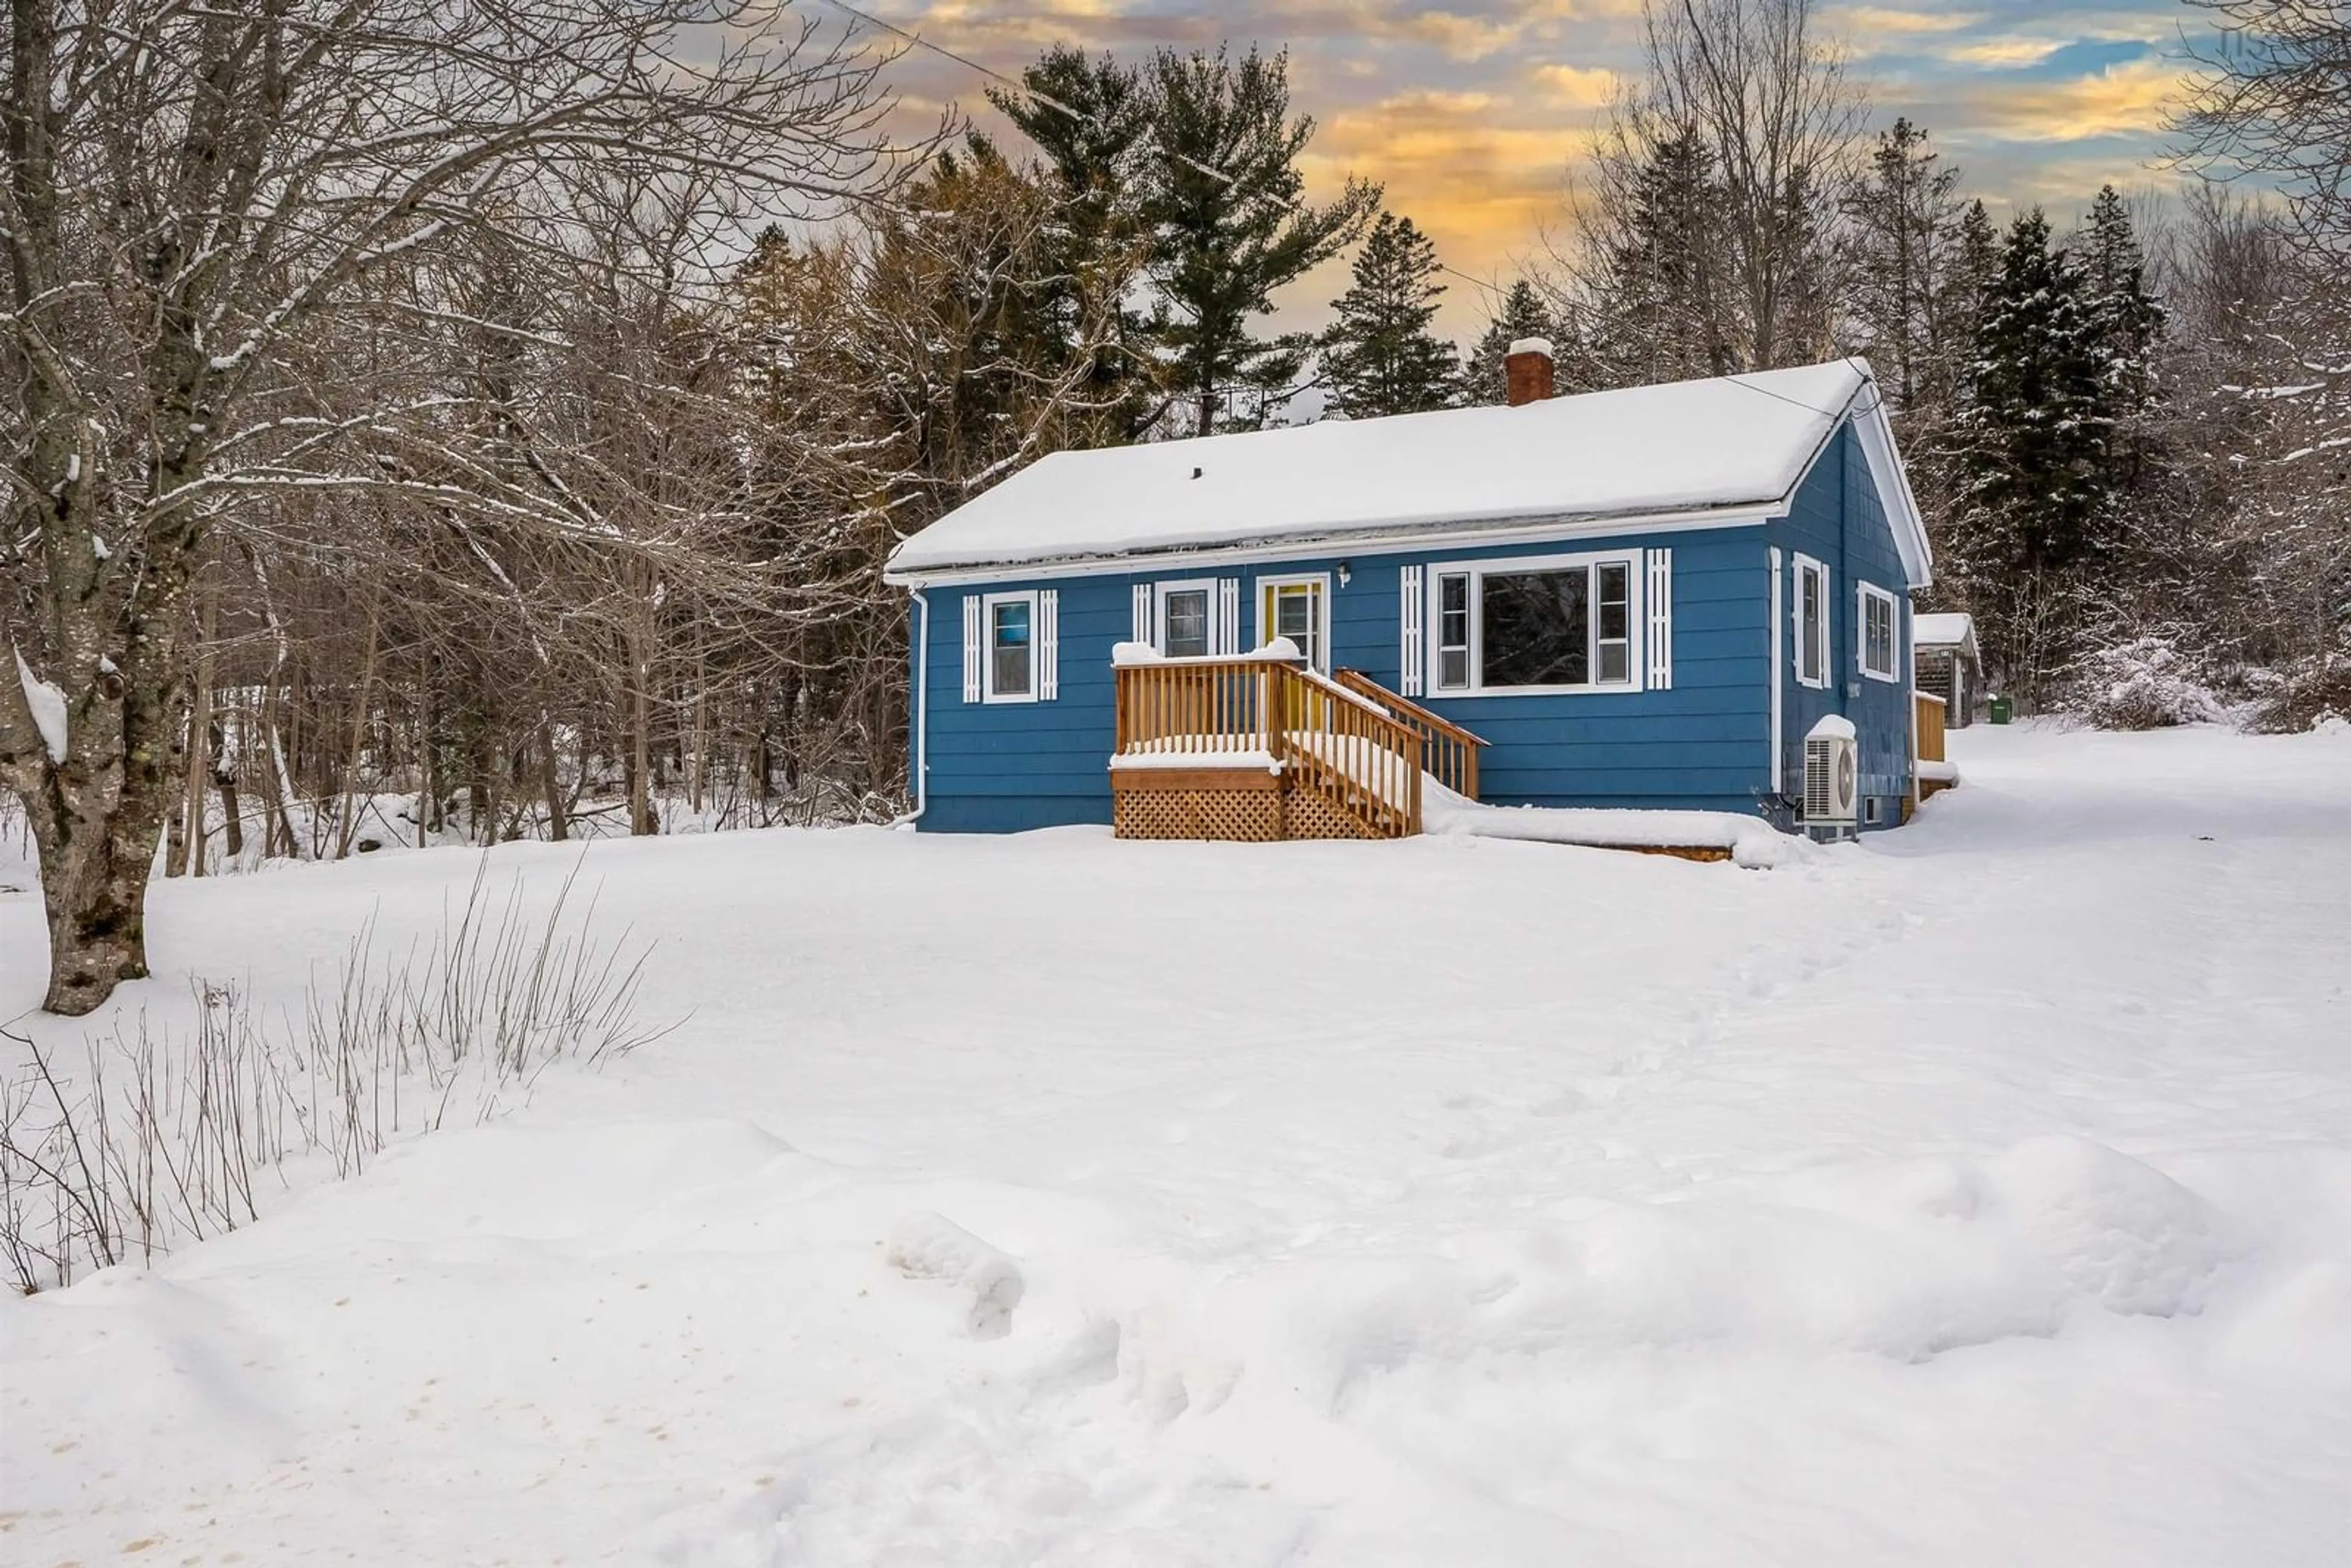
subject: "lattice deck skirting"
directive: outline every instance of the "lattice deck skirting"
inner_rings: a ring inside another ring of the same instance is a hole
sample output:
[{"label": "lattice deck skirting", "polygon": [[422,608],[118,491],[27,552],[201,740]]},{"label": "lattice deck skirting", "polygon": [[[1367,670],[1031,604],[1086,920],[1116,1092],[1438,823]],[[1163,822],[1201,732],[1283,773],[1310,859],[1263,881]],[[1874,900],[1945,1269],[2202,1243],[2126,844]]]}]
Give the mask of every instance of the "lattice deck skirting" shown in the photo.
[{"label": "lattice deck skirting", "polygon": [[1369,839],[1375,836],[1368,825],[1314,793],[1293,788],[1283,792],[1284,837],[1291,839]]},{"label": "lattice deck skirting", "polygon": [[1114,796],[1113,826],[1116,838],[1134,839],[1273,841],[1284,838],[1280,793],[1273,791],[1245,793],[1159,789],[1120,792]]},{"label": "lattice deck skirting", "polygon": [[1288,839],[1373,838],[1369,827],[1313,794],[1295,787],[1290,776],[1259,768],[1170,768],[1112,769],[1114,836],[1126,839],[1193,840],[1263,842]]}]

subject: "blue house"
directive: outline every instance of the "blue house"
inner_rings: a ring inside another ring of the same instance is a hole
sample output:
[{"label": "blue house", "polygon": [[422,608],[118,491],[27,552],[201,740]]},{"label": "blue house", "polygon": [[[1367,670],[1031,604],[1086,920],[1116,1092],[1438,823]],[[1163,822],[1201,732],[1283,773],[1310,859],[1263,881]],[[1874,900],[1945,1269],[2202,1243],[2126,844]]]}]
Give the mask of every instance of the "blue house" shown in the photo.
[{"label": "blue house", "polygon": [[1756,812],[1781,826],[1868,830],[1899,823],[1914,790],[1910,595],[1930,580],[1929,549],[1875,382],[1860,361],[1552,399],[1548,343],[1513,346],[1513,403],[1050,455],[902,543],[888,573],[913,592],[912,779],[922,829],[992,832],[1113,821],[1121,792],[1184,787],[1207,836],[1299,836],[1258,829],[1217,831],[1222,790],[1264,793],[1283,772],[1323,777],[1332,810],[1402,800],[1376,772],[1407,758],[1415,826],[1425,767],[1456,790],[1492,803]]}]

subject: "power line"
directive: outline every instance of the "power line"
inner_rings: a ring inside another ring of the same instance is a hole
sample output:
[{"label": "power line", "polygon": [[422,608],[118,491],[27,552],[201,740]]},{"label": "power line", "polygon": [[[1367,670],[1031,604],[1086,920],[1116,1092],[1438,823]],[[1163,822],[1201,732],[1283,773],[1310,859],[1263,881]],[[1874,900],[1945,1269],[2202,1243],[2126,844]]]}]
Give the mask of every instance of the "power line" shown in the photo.
[{"label": "power line", "polygon": [[1441,262],[1437,262],[1438,270],[1468,282],[1499,298],[1507,298],[1509,291],[1497,285],[1475,277]]},{"label": "power line", "polygon": [[[1731,373],[1716,378],[1825,418],[1836,418],[1844,411],[1823,409],[1741,379],[1740,373]],[[1873,413],[1884,401],[1877,396],[1875,379],[1864,378],[1873,398],[1870,406],[1860,411],[1864,413]]]}]

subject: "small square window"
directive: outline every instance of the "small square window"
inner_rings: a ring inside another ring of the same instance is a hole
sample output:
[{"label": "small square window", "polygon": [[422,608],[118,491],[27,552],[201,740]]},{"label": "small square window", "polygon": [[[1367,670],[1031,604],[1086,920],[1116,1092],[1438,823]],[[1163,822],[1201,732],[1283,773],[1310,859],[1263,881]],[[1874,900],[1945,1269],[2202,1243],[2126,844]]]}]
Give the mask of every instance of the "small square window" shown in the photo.
[{"label": "small square window", "polygon": [[1206,657],[1211,650],[1210,595],[1206,589],[1189,589],[1169,592],[1165,599],[1165,627],[1164,653],[1171,657]]},{"label": "small square window", "polygon": [[1220,584],[1215,578],[1158,582],[1152,590],[1155,605],[1151,640],[1161,654],[1173,658],[1200,658],[1229,653],[1218,611]]}]

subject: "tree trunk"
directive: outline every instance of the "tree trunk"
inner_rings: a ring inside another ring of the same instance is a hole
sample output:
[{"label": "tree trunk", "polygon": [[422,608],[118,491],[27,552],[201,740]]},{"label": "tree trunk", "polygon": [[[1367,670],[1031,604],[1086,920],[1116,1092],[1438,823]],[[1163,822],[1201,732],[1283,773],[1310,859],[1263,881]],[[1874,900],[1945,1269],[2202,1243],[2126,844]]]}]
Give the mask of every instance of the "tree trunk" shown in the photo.
[{"label": "tree trunk", "polygon": [[183,871],[187,811],[183,799],[168,809],[164,825],[162,870],[167,878],[180,876]]},{"label": "tree trunk", "polygon": [[557,751],[551,722],[543,716],[538,727],[538,748],[541,787],[549,814],[549,837],[551,841],[565,841],[568,837],[568,818],[565,800],[560,787]]},{"label": "tree trunk", "polygon": [[[214,761],[214,784],[220,795],[223,808],[225,840],[225,863],[233,864],[241,858],[244,849],[244,837],[235,767],[227,758],[223,727],[215,720],[209,736],[211,754]],[[246,732],[241,716],[239,723],[240,737]]]},{"label": "tree trunk", "polygon": [[298,858],[298,844],[290,816],[289,789],[277,716],[281,695],[275,683],[264,694],[261,722],[264,752],[262,771],[265,792],[264,858],[279,853],[290,858]]},{"label": "tree trunk", "polygon": [[[183,795],[185,816],[185,873],[193,877],[205,874],[206,807],[204,783],[208,770],[209,744],[213,727],[211,702],[214,665],[213,644],[216,630],[216,593],[208,582],[204,589],[198,659],[187,725],[187,760]],[[172,857],[167,852],[167,873]]]},{"label": "tree trunk", "polygon": [[64,1016],[84,1016],[103,1002],[120,981],[145,978],[149,972],[143,942],[143,904],[156,848],[161,812],[150,810],[139,821],[129,812],[117,812],[101,821],[68,816],[72,827],[63,835],[39,833],[44,901],[51,946],[50,978],[43,1008]]},{"label": "tree trunk", "polygon": [[366,648],[353,708],[350,740],[345,756],[336,853],[337,860],[350,857],[360,800],[357,786],[369,728],[371,696],[380,644],[381,594],[380,590],[371,600]]},{"label": "tree trunk", "polygon": [[145,894],[166,821],[181,784],[180,692],[168,674],[178,650],[166,645],[156,657],[140,659],[120,686],[121,748],[117,768],[89,768],[81,755],[72,755],[34,790],[21,792],[37,848],[51,953],[44,1010],[65,1016],[84,1016],[106,1001],[120,982],[148,977],[143,921]]},{"label": "tree trunk", "polygon": [[[649,836],[659,831],[652,799],[651,675],[651,630],[643,624],[631,624],[626,652],[631,674],[628,785],[632,835]],[[650,607],[653,596],[649,591],[640,596],[640,606]],[[641,608],[638,620],[648,618],[649,611]]]}]

